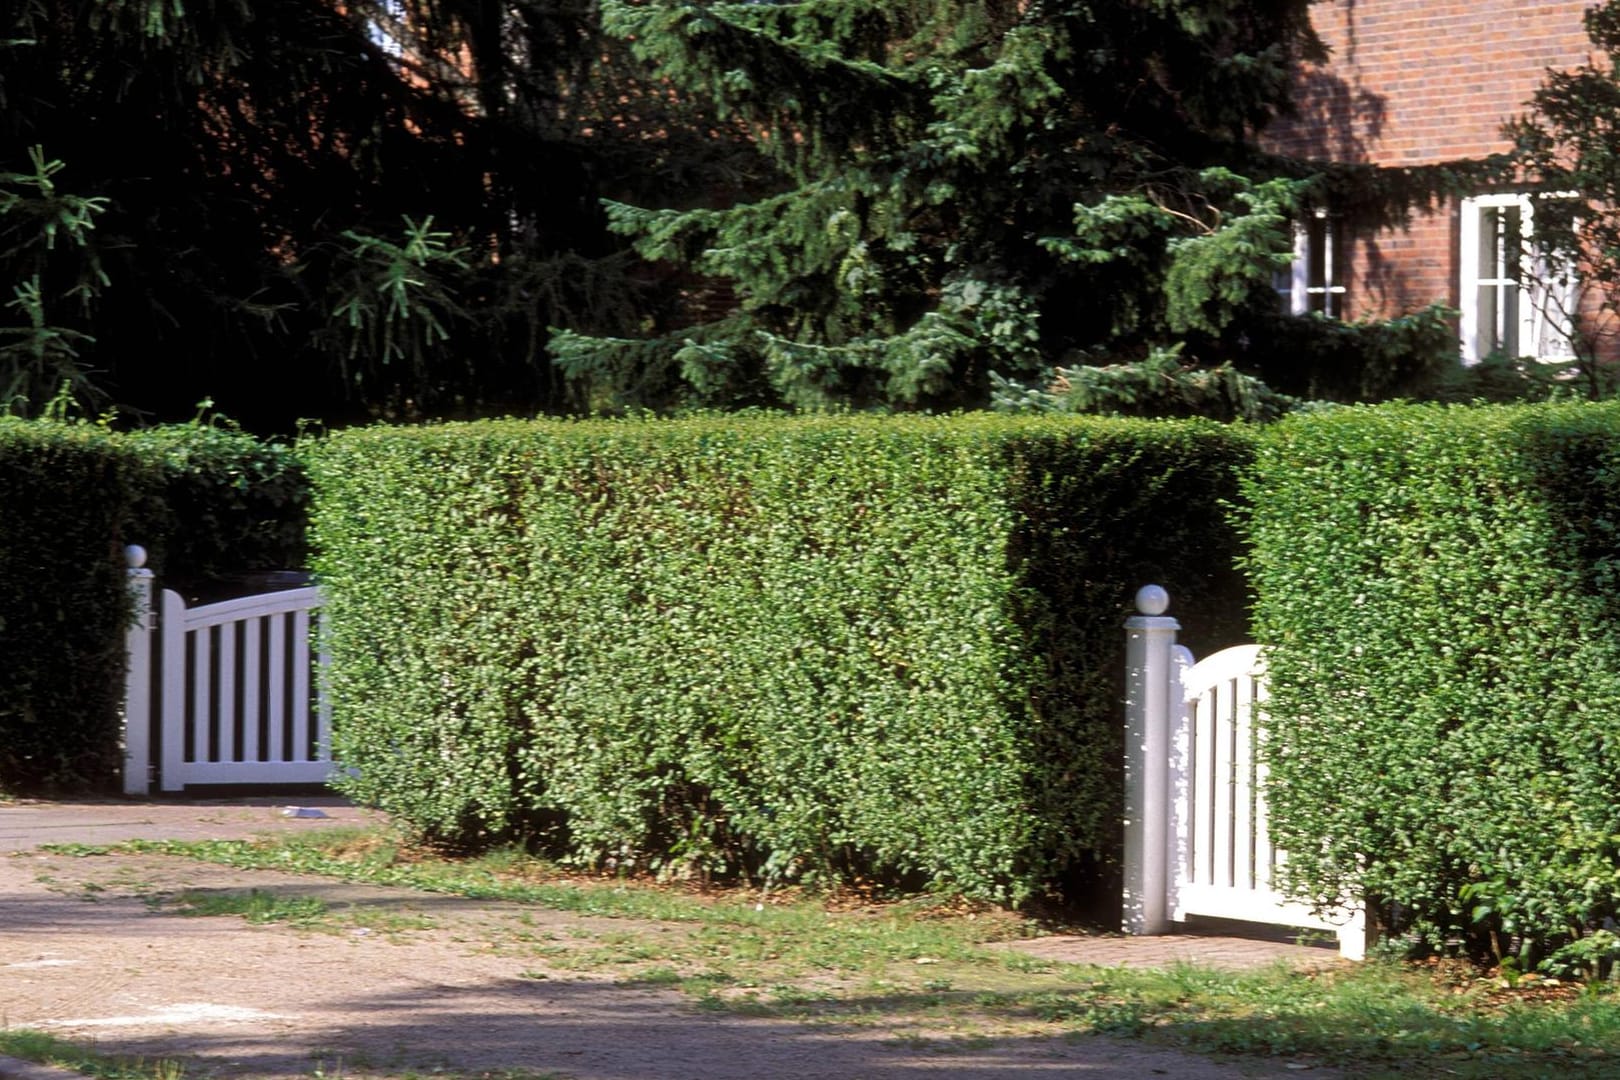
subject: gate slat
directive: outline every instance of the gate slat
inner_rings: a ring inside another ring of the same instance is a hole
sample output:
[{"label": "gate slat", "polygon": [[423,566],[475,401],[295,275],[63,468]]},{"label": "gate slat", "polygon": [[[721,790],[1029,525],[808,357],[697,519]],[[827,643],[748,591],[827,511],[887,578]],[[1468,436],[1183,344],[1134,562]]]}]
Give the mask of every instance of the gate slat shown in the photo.
[{"label": "gate slat", "polygon": [[182,598],[171,590],[163,590],[161,596],[161,620],[162,664],[160,686],[161,789],[165,791],[183,790],[186,713],[186,610]]},{"label": "gate slat", "polygon": [[260,638],[261,618],[248,618],[243,624],[242,752],[241,759],[246,762],[257,762],[261,760],[260,725],[261,716],[260,683],[261,661]]},{"label": "gate slat", "polygon": [[236,623],[224,623],[218,627],[218,667],[216,743],[219,762],[239,761],[235,728],[238,715],[236,701]]},{"label": "gate slat", "polygon": [[284,616],[278,615],[267,620],[270,632],[268,670],[268,720],[266,735],[269,746],[268,762],[284,762],[288,760],[284,750],[287,725],[284,671],[286,659],[286,628]]},{"label": "gate slat", "polygon": [[1223,679],[1210,692],[1217,706],[1211,710],[1211,724],[1214,735],[1215,758],[1210,796],[1214,807],[1214,838],[1211,853],[1213,872],[1209,880],[1216,886],[1230,888],[1233,884],[1233,847],[1234,749],[1235,728],[1232,715],[1235,699],[1231,680]]},{"label": "gate slat", "polygon": [[1234,861],[1233,886],[1250,891],[1265,885],[1255,875],[1254,852],[1255,844],[1253,808],[1254,790],[1252,779],[1253,761],[1253,677],[1247,672],[1233,679],[1234,701],[1233,721],[1234,763],[1233,810]]},{"label": "gate slat", "polygon": [[192,748],[187,760],[201,762],[213,761],[209,726],[213,711],[211,707],[210,658],[210,632],[207,627],[190,632],[193,695],[191,720]]},{"label": "gate slat", "polygon": [[301,762],[312,760],[309,724],[312,701],[310,693],[310,622],[307,610],[298,610],[292,616],[291,668],[292,672],[291,717],[292,745],[288,760]]},{"label": "gate slat", "polygon": [[1192,700],[1194,730],[1193,815],[1192,871],[1191,882],[1199,884],[1211,882],[1213,873],[1212,856],[1216,816],[1211,794],[1214,776],[1214,737],[1211,722],[1213,707],[1207,695],[1197,695]]}]

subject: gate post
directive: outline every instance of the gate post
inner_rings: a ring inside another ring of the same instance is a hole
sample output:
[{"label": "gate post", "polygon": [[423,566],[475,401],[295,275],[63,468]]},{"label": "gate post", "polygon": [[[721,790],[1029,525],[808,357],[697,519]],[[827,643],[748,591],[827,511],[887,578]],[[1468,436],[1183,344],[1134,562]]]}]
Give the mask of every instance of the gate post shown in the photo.
[{"label": "gate post", "polygon": [[1162,934],[1170,930],[1167,909],[1168,876],[1169,773],[1171,694],[1172,675],[1176,670],[1171,657],[1180,623],[1164,614],[1170,599],[1164,588],[1147,584],[1134,597],[1139,614],[1126,619],[1127,643],[1123,930],[1134,935]]},{"label": "gate post", "polygon": [[123,792],[127,795],[143,796],[149,794],[151,727],[151,669],[153,620],[152,611],[153,572],[145,568],[147,553],[141,546],[132,544],[124,548],[128,589],[132,598],[133,620],[126,634],[126,663],[124,713],[124,734],[125,756],[123,775]]}]

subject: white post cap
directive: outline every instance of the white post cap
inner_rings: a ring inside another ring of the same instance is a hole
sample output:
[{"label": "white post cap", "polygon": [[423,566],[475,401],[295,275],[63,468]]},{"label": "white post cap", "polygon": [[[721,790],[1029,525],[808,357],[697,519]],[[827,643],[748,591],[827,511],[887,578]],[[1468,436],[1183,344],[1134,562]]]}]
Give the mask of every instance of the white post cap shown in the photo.
[{"label": "white post cap", "polygon": [[1135,605],[1141,614],[1149,616],[1158,616],[1163,614],[1169,606],[1169,595],[1165,589],[1155,584],[1149,584],[1140,588],[1135,595]]}]

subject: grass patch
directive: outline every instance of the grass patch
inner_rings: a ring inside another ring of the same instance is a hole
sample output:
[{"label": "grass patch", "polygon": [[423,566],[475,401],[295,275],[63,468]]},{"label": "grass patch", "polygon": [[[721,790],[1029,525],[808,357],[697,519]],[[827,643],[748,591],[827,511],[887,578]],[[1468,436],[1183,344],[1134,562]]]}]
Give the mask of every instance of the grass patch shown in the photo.
[{"label": "grass patch", "polygon": [[239,916],[251,924],[285,923],[301,928],[329,932],[356,931],[381,934],[392,940],[408,932],[434,929],[436,924],[430,916],[390,908],[349,905],[335,909],[318,897],[252,889],[246,892],[228,891],[186,890],[170,898],[154,897],[148,901],[156,907],[169,902],[177,905],[174,913],[184,916]]},{"label": "grass patch", "polygon": [[184,1066],[171,1059],[148,1060],[102,1054],[44,1033],[28,1029],[0,1030],[0,1054],[43,1065],[57,1066],[104,1080],[180,1080],[185,1074]]},{"label": "grass patch", "polygon": [[188,916],[240,916],[253,925],[282,922],[303,926],[308,926],[324,918],[328,910],[326,904],[318,898],[280,894],[254,889],[247,892],[222,892],[188,891],[178,894],[174,899],[177,905],[176,914]]},{"label": "grass patch", "polygon": [[299,871],[636,921],[607,928],[587,922],[567,928],[568,946],[520,915],[512,920],[505,941],[536,965],[523,975],[542,979],[557,971],[596,970],[623,983],[679,989],[704,1009],[836,1025],[879,1026],[900,1038],[942,1045],[979,1045],[984,1039],[1103,1033],[1201,1052],[1326,1063],[1362,1076],[1609,1077],[1620,1075],[1620,996],[1605,986],[1582,987],[1542,980],[1510,987],[1463,964],[1412,965],[1386,961],[1344,966],[1326,958],[1318,971],[1276,968],[1232,974],[1188,965],[1153,971],[1062,964],[988,946],[1035,929],[1013,913],[954,908],[935,899],[830,905],[824,898],[701,893],[647,883],[571,875],[510,852],[479,860],[447,860],[401,849],[379,833],[324,833],[275,840],[133,843],[124,850],[181,855],[244,867]]}]

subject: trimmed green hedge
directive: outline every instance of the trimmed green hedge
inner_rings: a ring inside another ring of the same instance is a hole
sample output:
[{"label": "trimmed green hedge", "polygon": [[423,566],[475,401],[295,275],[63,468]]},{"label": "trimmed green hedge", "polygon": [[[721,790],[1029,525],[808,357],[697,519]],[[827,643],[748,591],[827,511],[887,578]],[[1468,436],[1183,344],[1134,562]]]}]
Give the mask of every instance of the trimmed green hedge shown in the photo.
[{"label": "trimmed green hedge", "polygon": [[310,496],[308,478],[292,446],[263,441],[233,428],[204,424],[184,424],[137,430],[123,438],[160,471],[160,485],[143,493],[130,535],[149,549],[150,564],[165,586],[186,593],[218,593],[246,572],[305,568],[308,554],[306,532]]},{"label": "trimmed green hedge", "polygon": [[1603,922],[1620,914],[1620,416],[1616,405],[1508,408],[1384,407],[1293,419],[1266,433],[1249,485],[1257,638],[1271,646],[1270,801],[1274,837],[1291,852],[1288,877],[1307,896],[1326,903],[1365,891],[1388,921],[1438,939],[1461,934],[1525,963],[1573,942],[1565,957],[1613,946]]},{"label": "trimmed green hedge", "polygon": [[130,616],[119,544],[141,492],[158,483],[157,471],[125,442],[95,426],[31,423],[0,418],[0,673],[0,791],[54,790],[109,786],[121,766],[118,723],[122,699],[125,627]]},{"label": "trimmed green hedge", "polygon": [[301,565],[308,484],[290,451],[230,430],[192,425],[121,435],[94,424],[0,419],[0,791],[19,792],[111,789],[122,767],[121,732],[125,632],[130,616],[121,546],[135,541],[147,546],[165,585],[199,589],[244,570]]},{"label": "trimmed green hedge", "polygon": [[1160,580],[1178,596],[1178,613],[1216,638],[1241,632],[1241,591],[1231,570],[1235,542],[1221,512],[1253,441],[1247,430],[1206,424],[975,416],[946,418],[719,418],[666,422],[507,422],[342,432],[311,449],[317,570],[328,593],[339,760],[358,769],[345,788],[434,841],[461,846],[522,837],[583,864],[775,880],[880,880],[1017,898],[1065,887],[1118,843],[1122,620],[1137,585]]}]

